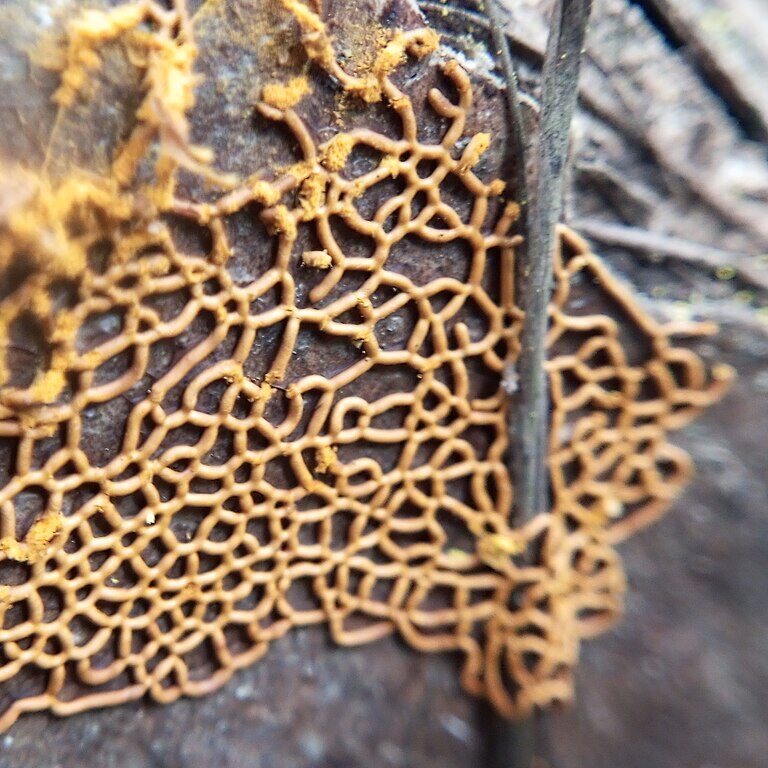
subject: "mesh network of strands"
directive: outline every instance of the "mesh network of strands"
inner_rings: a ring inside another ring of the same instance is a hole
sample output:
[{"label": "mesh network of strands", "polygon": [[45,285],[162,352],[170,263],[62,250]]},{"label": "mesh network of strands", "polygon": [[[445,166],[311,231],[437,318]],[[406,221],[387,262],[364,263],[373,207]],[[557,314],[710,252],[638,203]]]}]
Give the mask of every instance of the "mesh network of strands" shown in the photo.
[{"label": "mesh network of strands", "polygon": [[[400,139],[359,127],[318,145],[294,108],[310,89],[302,77],[264,87],[257,111],[291,131],[301,155],[271,176],[238,181],[214,173],[209,152],[189,144],[186,112],[193,103],[193,46],[183,7],[143,2],[85,15],[71,26],[59,100],[72,99],[98,64],[102,41],[125,34],[146,77],[137,125],[106,178],[82,177],[57,184],[26,178],[15,209],[0,221],[0,267],[15,277],[1,299],[0,436],[3,444],[0,496],[0,685],[9,686],[11,703],[0,715],[0,731],[26,711],[48,709],[61,715],[149,696],[161,702],[212,691],[294,627],[324,623],[335,641],[352,646],[396,633],[417,650],[461,653],[463,685],[510,716],[569,697],[580,640],[605,628],[620,612],[625,579],[613,543],[663,511],[688,478],[689,460],[666,437],[720,395],[730,374],[708,372],[697,356],[673,342],[675,335],[709,332],[705,326],[663,327],[645,315],[576,234],[561,229],[548,344],[552,402],[550,463],[553,507],[523,525],[515,525],[507,452],[507,414],[521,321],[513,286],[517,205],[501,201],[502,181],[480,179],[473,170],[492,139],[488,134],[464,135],[473,97],[470,79],[455,60],[441,64],[450,88],[430,91],[429,103],[447,126],[439,144],[420,143],[417,110],[389,76],[408,56],[425,57],[438,47],[431,31],[391,32],[366,75],[351,75],[340,68],[320,16],[297,0],[281,0],[294,16],[308,57],[361,103],[385,102],[402,123]],[[250,205],[273,238],[273,266],[245,283],[231,274],[227,218]],[[464,243],[466,280],[446,275],[424,281],[392,252],[409,238],[433,244]],[[303,334],[342,345],[349,353],[335,370],[297,373],[295,351]],[[35,328],[45,347],[34,365],[11,364],[20,327]],[[177,169],[226,187],[202,203],[179,194]],[[118,400],[122,404],[102,427],[114,438],[111,451],[93,447],[87,424]],[[180,220],[208,232],[209,252],[191,254],[178,236]],[[379,159],[367,172],[352,174],[349,157],[361,148]],[[367,249],[352,249],[337,237],[339,220]],[[602,314],[579,314],[585,296],[605,307]],[[373,206],[371,192],[395,182],[393,193]],[[317,275],[310,291],[297,291],[298,275]],[[201,339],[185,349],[185,332],[205,328]],[[303,231],[311,231],[316,248],[298,247]],[[358,276],[355,290],[341,290],[348,275]],[[371,397],[373,377],[389,390]]]}]

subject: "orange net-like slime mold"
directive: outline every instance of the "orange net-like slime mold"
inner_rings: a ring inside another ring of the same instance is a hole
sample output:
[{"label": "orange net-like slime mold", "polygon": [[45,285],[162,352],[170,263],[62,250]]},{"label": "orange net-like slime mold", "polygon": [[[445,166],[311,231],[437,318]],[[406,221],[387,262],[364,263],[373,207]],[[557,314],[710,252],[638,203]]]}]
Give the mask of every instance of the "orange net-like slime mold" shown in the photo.
[{"label": "orange net-like slime mold", "polygon": [[[22,274],[0,300],[0,686],[8,691],[0,731],[25,711],[48,710],[63,715],[149,696],[160,702],[211,692],[294,627],[323,624],[340,645],[365,644],[394,632],[417,650],[459,652],[464,686],[510,716],[568,698],[580,641],[610,625],[620,611],[625,578],[613,544],[663,511],[689,478],[689,459],[666,438],[720,396],[730,375],[723,367],[712,372],[674,337],[708,332],[708,327],[660,325],[646,315],[577,234],[561,228],[550,314],[548,370],[552,396],[550,466],[553,506],[524,525],[515,525],[507,452],[509,393],[501,375],[515,363],[521,319],[513,283],[518,206],[500,201],[505,184],[474,173],[493,137],[464,131],[473,107],[472,81],[456,60],[441,64],[447,87],[429,92],[429,108],[445,127],[439,143],[419,141],[420,113],[392,77],[405,60],[436,55],[437,36],[429,30],[392,31],[365,73],[350,74],[337,62],[326,26],[315,11],[297,0],[281,0],[294,19],[308,60],[363,106],[386,107],[400,122],[399,138],[358,127],[318,143],[295,108],[313,89],[302,75],[263,88],[257,112],[292,135],[298,154],[293,165],[241,180],[213,170],[211,153],[190,143],[186,113],[194,104],[194,44],[184,7],[142,2],[86,13],[71,23],[59,101],[78,99],[106,41],[124,39],[143,75],[144,94],[133,129],[105,177],[28,178],[18,207],[0,221],[0,270],[23,261]],[[251,280],[232,272],[228,221],[250,209],[272,239],[271,265]],[[462,244],[462,278],[413,270],[397,249],[413,241],[434,248]],[[13,363],[19,326],[33,327],[45,344],[34,365]],[[303,371],[299,354],[308,341],[339,352],[328,369]],[[185,195],[176,179],[183,173],[206,181],[206,199]],[[181,224],[205,232],[206,249],[198,253],[179,237]],[[362,151],[378,160],[360,173],[351,158]],[[94,429],[112,437],[94,444]],[[351,249],[350,236],[370,247]]]}]

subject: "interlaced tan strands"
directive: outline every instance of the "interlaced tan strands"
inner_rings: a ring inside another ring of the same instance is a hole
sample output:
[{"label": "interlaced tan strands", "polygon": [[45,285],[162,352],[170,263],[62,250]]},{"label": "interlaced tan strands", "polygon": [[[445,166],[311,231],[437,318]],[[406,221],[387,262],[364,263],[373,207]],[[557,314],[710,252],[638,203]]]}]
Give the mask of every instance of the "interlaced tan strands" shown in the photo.
[{"label": "interlaced tan strands", "polygon": [[[548,368],[554,402],[550,452],[551,479],[556,499],[556,508],[577,525],[599,525],[613,544],[659,516],[685,485],[692,473],[687,454],[667,442],[668,431],[681,428],[725,392],[733,374],[729,366],[716,366],[710,375],[699,357],[687,349],[674,346],[675,337],[713,333],[714,327],[705,323],[661,326],[639,309],[628,292],[572,230],[561,227],[560,252],[555,264],[556,292],[550,309],[549,356]],[[596,283],[605,297],[606,315],[574,316],[568,307],[570,293]],[[635,337],[630,346],[626,342],[630,328]]]},{"label": "interlaced tan strands", "polygon": [[[501,181],[481,179],[473,170],[492,137],[464,135],[472,100],[471,79],[454,60],[441,65],[454,93],[432,90],[428,102],[447,124],[440,143],[420,143],[417,110],[389,76],[406,54],[423,56],[435,48],[432,32],[393,33],[370,77],[360,81],[343,73],[318,14],[295,0],[282,0],[297,21],[308,55],[362,101],[384,100],[401,121],[399,139],[368,128],[345,131],[318,145],[294,107],[306,90],[300,82],[287,98],[272,86],[256,109],[294,135],[301,156],[270,179],[251,177],[204,202],[183,198],[163,173],[149,210],[138,191],[107,179],[51,205],[60,188],[34,193],[19,211],[56,230],[81,261],[69,285],[74,298],[65,313],[54,311],[52,276],[36,270],[0,303],[3,360],[12,352],[12,330],[19,317],[37,326],[48,347],[32,381],[14,381],[15,364],[4,366],[0,398],[0,683],[11,689],[11,704],[0,715],[0,732],[25,711],[46,710],[63,715],[149,696],[160,702],[210,693],[294,627],[323,623],[340,645],[364,644],[395,632],[419,650],[460,652],[463,685],[511,716],[569,697],[580,641],[609,625],[620,612],[625,579],[613,543],[664,510],[688,477],[688,459],[666,437],[721,394],[729,374],[723,369],[711,376],[694,354],[674,345],[674,335],[708,330],[660,326],[647,317],[578,236],[563,228],[555,266],[548,367],[552,390],[552,511],[515,528],[507,460],[507,399],[501,373],[516,359],[521,316],[513,292],[517,205],[500,203]],[[229,270],[228,217],[252,205],[275,241],[273,264],[253,280],[237,281]],[[465,281],[446,275],[421,282],[392,256],[407,238],[438,245],[459,242],[466,248]],[[339,368],[298,375],[294,350],[306,331],[343,346],[350,354]],[[41,245],[14,224],[0,221],[0,266],[40,254]],[[140,3],[110,18],[94,17],[110,34],[133,28],[135,19],[166,23],[153,3]],[[177,242],[168,214],[203,227],[210,235],[209,253],[191,254]],[[96,451],[83,436],[101,413],[120,443],[113,452]],[[337,236],[337,223],[373,244],[369,254],[352,253]],[[356,148],[375,150],[381,158],[372,169],[356,175],[349,160]],[[573,294],[601,296],[606,314],[580,315]],[[367,194],[394,180],[401,190],[367,211]],[[371,374],[392,381],[392,392],[372,398],[363,384]],[[382,329],[405,316],[405,334],[395,343]],[[297,282],[308,269],[317,275],[307,296],[298,296]],[[303,232],[311,232],[319,246],[299,248]],[[184,334],[193,326],[206,331],[191,345]],[[350,274],[362,276],[355,290],[341,290]],[[479,376],[495,383],[492,393],[477,390]],[[97,66],[92,57],[74,56],[74,66]],[[78,78],[64,76],[64,88],[79,89]]]}]

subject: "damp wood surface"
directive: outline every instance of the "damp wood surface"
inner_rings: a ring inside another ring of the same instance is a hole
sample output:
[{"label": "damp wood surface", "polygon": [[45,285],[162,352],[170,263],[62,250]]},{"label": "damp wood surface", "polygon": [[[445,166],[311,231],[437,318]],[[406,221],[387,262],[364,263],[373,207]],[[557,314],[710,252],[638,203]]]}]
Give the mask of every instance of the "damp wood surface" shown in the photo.
[{"label": "damp wood surface", "polygon": [[[766,17],[749,13],[746,2],[705,3],[751,55],[749,67],[732,61],[691,18],[685,1],[652,3],[680,39],[703,41],[670,49],[664,33],[637,5],[620,0],[599,0],[593,11],[566,203],[566,218],[646,229],[735,254],[719,272],[652,252],[593,241],[615,270],[644,294],[646,307],[661,317],[686,318],[700,312],[724,324],[720,335],[704,343],[702,353],[733,364],[741,374],[730,396],[678,439],[698,464],[697,478],[664,522],[622,546],[631,584],[627,616],[616,631],[586,647],[578,675],[577,706],[545,717],[546,745],[539,748],[546,766],[695,768],[708,764],[759,768],[768,749],[760,713],[767,711],[766,589],[765,455],[768,337],[764,292],[739,276],[739,258],[764,275],[768,236],[763,213],[768,195],[768,165],[755,120],[749,121],[702,65],[701,51],[736,80],[768,69],[765,53],[751,36]],[[273,646],[263,663],[239,672],[222,690],[206,698],[160,707],[145,704],[61,720],[30,714],[0,739],[0,767],[16,768],[81,765],[276,766],[476,766],[485,762],[487,710],[460,692],[454,659],[416,655],[391,639],[359,649],[334,649],[320,630],[307,629]],[[129,71],[118,51],[110,61],[103,114],[57,126],[50,98],[58,84],[50,72],[30,64],[25,50],[62,13],[75,13],[79,3],[8,2],[1,11],[17,24],[0,24],[0,155],[43,163],[48,146],[57,141],[84,160],[108,156]],[[247,136],[253,91],[236,92],[242,74],[259,72],[252,35],[263,31],[243,23],[240,37],[224,34],[221,15],[246,18],[252,3],[209,0],[197,11],[211,41],[202,51],[200,67],[222,73],[198,97],[200,132],[210,137],[227,172],[250,167],[252,148],[245,139],[216,147],[215,136]],[[510,3],[512,35],[527,44],[515,46],[533,125],[546,14],[538,3]],[[461,21],[455,42],[472,59],[488,64],[482,33]],[[479,94],[477,130],[502,131],[501,103]],[[355,125],[355,107],[332,99],[319,107],[325,117]],[[206,103],[225,93],[228,126],[206,125]],[[389,7],[386,23],[413,24],[416,12],[404,3]],[[349,29],[349,58],[364,57],[366,36]],[[270,48],[281,73],[292,67],[291,48],[286,45]],[[452,14],[447,5],[427,17],[450,36]],[[265,164],[287,154],[279,136],[263,150]],[[243,250],[254,235],[244,223],[239,234]],[[339,37],[350,6],[339,2]],[[279,28],[257,38],[268,49]],[[739,102],[751,101],[746,84],[739,91]],[[752,117],[765,108],[755,100]],[[244,274],[258,267],[242,262]]]}]

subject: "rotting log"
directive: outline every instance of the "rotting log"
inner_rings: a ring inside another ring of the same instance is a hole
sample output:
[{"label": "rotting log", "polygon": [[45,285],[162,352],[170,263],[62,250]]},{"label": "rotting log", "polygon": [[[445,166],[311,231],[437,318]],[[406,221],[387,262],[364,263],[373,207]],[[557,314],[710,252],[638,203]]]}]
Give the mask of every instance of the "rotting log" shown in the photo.
[{"label": "rotting log", "polygon": [[[692,447],[701,460],[700,480],[675,520],[630,547],[630,567],[648,600],[630,608],[630,624],[606,650],[590,649],[581,685],[583,705],[565,720],[552,720],[552,748],[561,765],[614,764],[626,759],[625,742],[639,738],[638,765],[679,765],[692,740],[692,723],[717,715],[734,736],[725,755],[714,734],[697,729],[695,755],[719,754],[722,760],[750,766],[765,749],[755,743],[754,714],[735,715],[731,703],[712,692],[699,696],[699,683],[739,662],[750,668],[749,680],[729,679],[739,695],[754,689],[766,673],[764,641],[748,636],[741,654],[734,654],[732,637],[718,629],[707,656],[694,653],[711,629],[699,605],[709,606],[710,587],[726,595],[760,594],[760,555],[748,533],[759,529],[760,499],[765,496],[761,438],[767,426],[758,398],[765,392],[764,343],[759,337],[761,299],[735,276],[719,278],[699,265],[681,264],[659,247],[657,263],[641,267],[627,248],[615,246],[608,253],[617,269],[635,284],[663,301],[658,310],[684,316],[698,311],[690,299],[700,295],[731,313],[723,336],[714,342],[743,372],[735,398],[692,432]],[[145,765],[147,759],[184,764],[237,763],[238,755],[262,752],[264,743],[277,744],[263,765],[376,763],[384,755],[385,764],[472,765],[482,748],[471,704],[457,694],[451,664],[437,658],[413,660],[391,643],[346,654],[344,662],[326,653],[323,641],[308,632],[283,651],[274,648],[271,671],[263,666],[208,700],[180,703],[176,709],[109,712],[69,721],[50,721],[36,715],[6,743],[1,757],[14,765],[45,765],[55,742],[58,762],[88,759],[103,765],[109,744],[123,745],[126,765]],[[621,2],[601,2],[594,15],[576,134],[575,169],[569,184],[569,216],[596,217],[739,253],[757,254],[766,248],[756,203],[765,193],[765,166],[758,148],[734,122],[682,54],[671,53],[643,14]],[[51,75],[29,65],[18,47],[23,34],[15,35],[2,51],[11,77],[3,80],[2,144],[10,158],[43,156],[53,119],[47,99],[54,87]],[[534,8],[526,20],[513,14],[512,33],[541,53],[545,15]],[[687,112],[675,147],[664,134],[680,99],[659,100],[651,83],[663,84],[686,96]],[[731,600],[725,609],[735,625],[749,625],[763,609],[747,600]],[[535,55],[522,51],[523,90],[535,99],[538,67]],[[662,693],[664,672],[690,664],[692,672],[676,681],[688,695]],[[341,719],[346,720],[334,754],[319,751],[317,731],[336,732]],[[685,642],[666,643],[657,636],[676,630],[675,621],[686,627]],[[119,115],[82,115],[81,131]],[[731,532],[711,534],[725,513],[734,524]],[[711,446],[733,432],[735,420],[743,427],[720,451]],[[620,688],[615,682],[617,669],[624,675],[631,656],[630,680]],[[340,716],[340,700],[356,712],[354,722]],[[275,738],[299,723],[299,739]],[[92,745],[87,759],[75,751],[78,740]],[[403,707],[395,712],[383,702],[397,696]],[[37,736],[43,721],[50,737],[43,746]],[[646,715],[655,706],[666,715],[657,722]],[[209,735],[216,727],[227,733],[217,744]],[[745,563],[743,572],[725,567],[737,558]],[[614,715],[607,717],[600,702],[611,700]],[[664,611],[649,604],[662,591]],[[661,589],[653,574],[663,574],[670,585]],[[534,120],[535,100],[528,99],[529,119]],[[131,739],[123,732],[130,719]],[[233,146],[233,155],[248,148]]]}]

